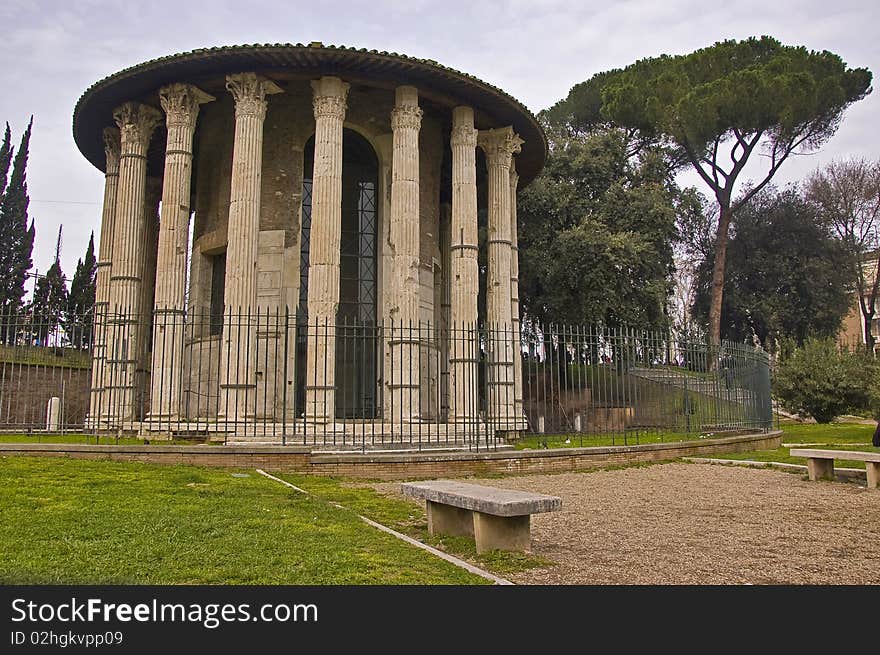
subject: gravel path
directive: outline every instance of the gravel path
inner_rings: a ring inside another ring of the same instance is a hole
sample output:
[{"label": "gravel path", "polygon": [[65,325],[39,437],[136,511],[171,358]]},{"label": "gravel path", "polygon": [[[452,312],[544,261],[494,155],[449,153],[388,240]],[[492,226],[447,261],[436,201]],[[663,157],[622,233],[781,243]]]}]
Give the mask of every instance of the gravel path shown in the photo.
[{"label": "gravel path", "polygon": [[532,516],[532,552],[557,563],[551,567],[530,570],[510,577],[521,584],[880,584],[880,493],[853,483],[810,483],[798,475],[773,470],[698,464],[676,463],[646,467],[584,473],[525,476],[471,481],[475,483],[533,491],[562,497],[563,510]]}]

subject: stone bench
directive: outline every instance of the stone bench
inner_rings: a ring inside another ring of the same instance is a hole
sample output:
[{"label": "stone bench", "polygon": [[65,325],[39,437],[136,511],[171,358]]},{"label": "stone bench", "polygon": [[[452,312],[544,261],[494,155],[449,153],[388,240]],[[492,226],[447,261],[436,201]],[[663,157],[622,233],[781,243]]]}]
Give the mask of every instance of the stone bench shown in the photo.
[{"label": "stone bench", "polygon": [[834,480],[834,459],[866,462],[867,488],[877,489],[880,481],[880,452],[870,452],[812,449],[798,449],[794,448],[790,450],[790,456],[807,458],[808,476],[811,481],[822,479]]},{"label": "stone bench", "polygon": [[426,501],[429,534],[469,536],[475,539],[477,552],[482,553],[490,550],[527,551],[530,546],[530,514],[553,511],[561,508],[561,498],[521,491],[496,488],[449,480],[437,480],[402,484],[400,489],[404,495]]}]

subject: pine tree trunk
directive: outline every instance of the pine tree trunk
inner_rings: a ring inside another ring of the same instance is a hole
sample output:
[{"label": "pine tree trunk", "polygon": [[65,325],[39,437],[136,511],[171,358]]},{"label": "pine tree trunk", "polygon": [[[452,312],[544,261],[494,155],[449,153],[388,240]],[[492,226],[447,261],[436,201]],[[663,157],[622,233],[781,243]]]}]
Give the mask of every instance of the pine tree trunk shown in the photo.
[{"label": "pine tree trunk", "polygon": [[711,287],[710,291],[709,332],[711,343],[716,346],[720,345],[721,314],[725,273],[726,255],[728,240],[729,226],[732,214],[729,205],[722,204],[721,207],[718,228],[716,236],[715,254]]},{"label": "pine tree trunk", "polygon": [[872,325],[874,316],[874,312],[871,312],[870,315],[865,315],[863,325],[866,348],[866,352],[873,353],[874,351],[875,338],[872,332]]}]

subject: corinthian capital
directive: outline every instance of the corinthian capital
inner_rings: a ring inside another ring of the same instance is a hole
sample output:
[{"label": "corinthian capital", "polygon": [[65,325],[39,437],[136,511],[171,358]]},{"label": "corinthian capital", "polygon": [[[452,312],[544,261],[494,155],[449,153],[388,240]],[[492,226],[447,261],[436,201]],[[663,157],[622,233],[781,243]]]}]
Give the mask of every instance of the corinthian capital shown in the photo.
[{"label": "corinthian capital", "polygon": [[103,139],[106,163],[105,172],[108,175],[113,175],[118,173],[121,142],[120,132],[119,128],[107,127],[103,129]]},{"label": "corinthian capital", "polygon": [[247,116],[256,116],[263,120],[268,105],[264,96],[283,92],[281,88],[270,80],[254,73],[241,73],[226,76],[226,87],[234,96],[236,117]]},{"label": "corinthian capital", "polygon": [[190,84],[174,83],[161,88],[159,92],[160,103],[166,114],[166,126],[184,125],[194,129],[200,105],[215,100],[213,96]]},{"label": "corinthian capital", "polygon": [[421,109],[417,106],[409,105],[405,105],[394,108],[391,114],[391,122],[392,130],[407,129],[419,130],[423,113]]},{"label": "corinthian capital", "polygon": [[511,126],[500,128],[480,131],[478,137],[478,145],[484,150],[489,165],[500,165],[506,168],[510,166],[512,154],[520,152],[523,141],[513,130]]},{"label": "corinthian capital", "polygon": [[156,108],[136,102],[127,102],[113,110],[113,117],[120,131],[121,154],[145,154],[147,148],[154,129],[161,121],[161,112]]},{"label": "corinthian capital", "polygon": [[467,106],[458,106],[453,109],[452,116],[452,128],[450,138],[450,143],[452,147],[462,147],[475,149],[477,144],[477,131],[474,127],[474,120],[472,107]]},{"label": "corinthian capital", "polygon": [[462,147],[475,149],[477,145],[477,130],[471,126],[463,125],[452,127],[450,141],[452,147]]},{"label": "corinthian capital", "polygon": [[311,84],[313,91],[313,108],[315,118],[328,117],[344,120],[347,107],[346,100],[350,85],[335,77],[324,77],[319,80],[313,80]]},{"label": "corinthian capital", "polygon": [[421,125],[422,111],[418,105],[418,92],[417,88],[407,85],[402,85],[395,88],[395,107],[392,111],[391,116],[391,126],[393,131],[404,129],[419,130]]}]

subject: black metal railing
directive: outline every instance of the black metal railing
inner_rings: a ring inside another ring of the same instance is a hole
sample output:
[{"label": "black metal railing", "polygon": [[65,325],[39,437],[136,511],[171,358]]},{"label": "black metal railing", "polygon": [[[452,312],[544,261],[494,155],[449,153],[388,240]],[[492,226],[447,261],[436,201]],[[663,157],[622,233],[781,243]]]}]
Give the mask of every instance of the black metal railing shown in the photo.
[{"label": "black metal railing", "polygon": [[665,334],[621,328],[553,326],[549,328],[537,328],[523,339],[524,402],[531,429],[534,433],[573,437],[586,446],[603,439],[611,444],[639,443],[647,437],[657,440],[672,440],[682,437],[704,436],[710,432],[741,430],[766,430],[772,427],[769,359],[766,353],[749,345],[725,342],[718,347],[697,341],[671,340]]},{"label": "black metal railing", "polygon": [[709,432],[770,429],[772,421],[768,356],[749,345],[726,342],[717,348],[695,341],[670,339],[667,334],[608,327],[516,325],[377,322],[311,320],[282,309],[225,313],[219,330],[216,316],[162,310],[140,317],[109,311],[56,323],[21,312],[0,318],[0,430],[20,432],[75,432],[123,437],[208,439],[225,442],[299,444],[336,449],[465,447],[479,450],[516,442],[531,446],[618,444],[697,438]]}]

